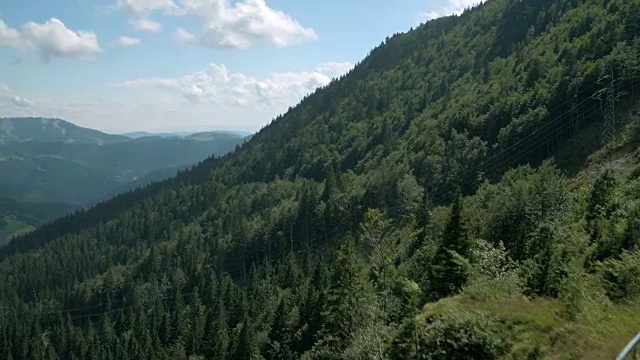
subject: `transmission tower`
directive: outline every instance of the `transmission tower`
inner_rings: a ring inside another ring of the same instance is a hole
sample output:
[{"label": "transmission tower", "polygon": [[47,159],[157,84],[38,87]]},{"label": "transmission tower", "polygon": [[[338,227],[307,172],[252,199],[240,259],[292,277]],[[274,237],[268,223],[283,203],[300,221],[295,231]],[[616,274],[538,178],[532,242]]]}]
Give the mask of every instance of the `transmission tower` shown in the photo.
[{"label": "transmission tower", "polygon": [[599,79],[599,82],[609,81],[608,86],[594,94],[594,97],[600,101],[600,107],[604,117],[604,124],[602,132],[602,145],[606,148],[605,153],[605,157],[610,164],[613,160],[613,148],[616,138],[616,122],[615,103],[618,99],[619,95],[616,91],[615,86],[616,81],[614,77],[613,68],[611,68],[610,74],[606,75]]}]

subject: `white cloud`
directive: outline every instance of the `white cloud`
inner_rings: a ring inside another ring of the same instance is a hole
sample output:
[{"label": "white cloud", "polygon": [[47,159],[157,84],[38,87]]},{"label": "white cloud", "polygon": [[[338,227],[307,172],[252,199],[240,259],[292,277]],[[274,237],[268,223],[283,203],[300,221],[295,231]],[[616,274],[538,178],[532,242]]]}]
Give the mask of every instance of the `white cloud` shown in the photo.
[{"label": "white cloud", "polygon": [[430,10],[419,15],[419,22],[423,22],[434,19],[446,16],[453,15],[460,15],[466,8],[470,8],[483,2],[482,0],[447,0],[446,5],[442,8]]},{"label": "white cloud", "polygon": [[59,19],[53,18],[42,24],[31,22],[24,24],[21,31],[10,28],[0,18],[0,46],[8,46],[23,51],[33,51],[38,53],[45,61],[49,61],[52,57],[59,57],[89,59],[93,59],[93,55],[101,50],[95,33],[81,30],[77,31],[69,30]]},{"label": "white cloud", "polygon": [[316,69],[316,71],[320,72],[329,76],[333,78],[339,77],[349,72],[354,66],[354,64],[347,62],[326,62],[328,63],[323,63],[319,65]]},{"label": "white cloud", "polygon": [[230,73],[224,65],[210,64],[206,69],[175,79],[154,78],[133,80],[114,85],[122,87],[137,88],[149,87],[166,89],[178,93],[194,103],[205,104],[217,104],[223,106],[244,106],[249,104],[253,106],[261,106],[283,112],[288,106],[294,105],[303,97],[312,92],[317,88],[328,84],[332,78],[340,76],[352,68],[352,63],[323,63],[311,71],[272,73],[261,79],[254,78],[241,73]]},{"label": "white cloud", "polygon": [[270,113],[253,109],[243,109],[227,110],[196,105],[173,95],[155,91],[151,89],[142,93],[134,93],[125,89],[118,94],[109,94],[107,98],[93,98],[80,95],[71,97],[39,98],[35,100],[33,106],[19,106],[15,104],[12,97],[0,97],[0,106],[4,117],[48,117],[65,119],[81,126],[112,132],[144,130],[149,131],[165,131],[188,130],[200,131],[218,129],[254,130],[271,120]]},{"label": "white cloud", "polygon": [[[285,47],[309,41],[317,40],[318,36],[312,28],[305,27],[283,11],[276,10],[268,6],[265,0],[241,0],[231,4],[229,0],[151,0],[118,0],[116,8],[121,9],[135,17],[134,25],[154,11],[161,11],[168,15],[177,16],[183,16],[191,19],[197,23],[201,29],[200,33],[195,36],[185,31],[176,30],[174,37],[183,43],[194,44],[215,48],[245,48],[260,44],[281,47]],[[179,31],[181,35],[192,35],[187,37],[177,35]]]},{"label": "white cloud", "polygon": [[145,18],[140,19],[131,20],[131,22],[130,22],[134,27],[136,30],[150,32],[157,32],[161,31],[163,26],[159,23]]},{"label": "white cloud", "polygon": [[0,95],[10,95],[12,92],[11,88],[6,84],[2,83],[0,83]]},{"label": "white cloud", "polygon": [[314,30],[303,26],[286,13],[270,8],[264,0],[248,0],[237,2],[232,6],[225,0],[182,0],[183,12],[198,22],[203,28],[200,38],[200,43],[209,47],[236,48],[246,48],[256,44],[266,44],[278,47],[285,47],[308,41],[317,40],[318,37]]},{"label": "white cloud", "polygon": [[23,39],[21,35],[18,31],[7,26],[5,22],[0,17],[0,46],[6,46],[22,50],[25,50],[29,48],[29,44]]},{"label": "white cloud", "polygon": [[30,106],[18,106],[14,101],[15,92],[0,97],[0,106],[4,116],[15,117],[28,116],[61,118],[83,126],[111,132],[144,130],[149,131],[201,131],[217,129],[256,131],[274,118],[299,102],[304,95],[313,91],[316,87],[328,84],[332,77],[338,77],[353,67],[350,63],[334,62],[321,64],[306,71],[272,73],[260,77],[229,71],[225,66],[212,64],[205,69],[177,78],[158,78],[134,80],[119,84],[116,91],[106,91],[98,99],[87,93],[52,92],[51,98],[34,97],[24,94],[34,105]]},{"label": "white cloud", "polygon": [[177,28],[175,32],[174,33],[174,39],[180,43],[183,44],[196,44],[197,40],[195,36],[189,32],[182,28]]},{"label": "white cloud", "polygon": [[29,99],[16,95],[10,87],[6,84],[0,82],[0,100],[5,99],[9,101],[12,105],[25,108],[34,106],[36,103]]},{"label": "white cloud", "polygon": [[140,39],[128,37],[126,36],[122,36],[118,38],[117,42],[118,46],[123,47],[130,47],[138,45],[141,43]]},{"label": "white cloud", "polygon": [[31,107],[35,105],[35,102],[26,98],[25,98],[15,95],[12,99],[13,103],[17,106],[22,107]]},{"label": "white cloud", "polygon": [[157,10],[162,10],[166,12],[170,12],[178,8],[176,4],[171,0],[118,0],[116,4],[116,8],[123,10],[131,14],[135,15],[140,16],[149,12]]}]

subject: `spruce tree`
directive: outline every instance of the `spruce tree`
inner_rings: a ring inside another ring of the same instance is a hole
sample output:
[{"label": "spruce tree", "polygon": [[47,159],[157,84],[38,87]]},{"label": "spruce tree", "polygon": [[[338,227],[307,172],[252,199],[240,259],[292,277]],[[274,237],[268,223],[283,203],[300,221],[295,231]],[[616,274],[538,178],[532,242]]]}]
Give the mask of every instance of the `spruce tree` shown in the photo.
[{"label": "spruce tree", "polygon": [[436,299],[453,295],[461,290],[462,286],[467,282],[467,275],[465,269],[456,259],[456,254],[465,258],[468,258],[470,251],[470,243],[463,219],[461,214],[462,208],[462,200],[460,192],[458,191],[453,203],[450,217],[443,234],[442,241],[434,257],[430,271],[431,295]]},{"label": "spruce tree", "polygon": [[257,348],[254,337],[254,328],[251,322],[247,313],[245,313],[244,319],[242,323],[240,333],[238,337],[237,345],[234,353],[232,359],[237,360],[250,360],[254,359],[257,352]]},{"label": "spruce tree", "polygon": [[359,268],[354,247],[353,242],[350,238],[346,244],[341,247],[337,254],[337,258],[333,266],[333,270],[331,278],[331,284],[324,302],[323,311],[323,327],[322,331],[325,342],[332,350],[340,352],[346,347],[348,340],[355,329],[358,321],[358,310],[360,306],[359,300],[362,290]]}]

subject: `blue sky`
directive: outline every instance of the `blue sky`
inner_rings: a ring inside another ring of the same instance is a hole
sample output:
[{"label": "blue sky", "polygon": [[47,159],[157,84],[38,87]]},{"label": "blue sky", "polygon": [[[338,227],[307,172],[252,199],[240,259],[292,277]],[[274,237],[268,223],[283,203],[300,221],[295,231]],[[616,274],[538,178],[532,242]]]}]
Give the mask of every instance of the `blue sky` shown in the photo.
[{"label": "blue sky", "polygon": [[2,0],[0,4],[0,116],[39,116],[63,118],[79,125],[111,132],[137,131],[192,131],[218,129],[255,131],[319,86],[347,71],[386,37],[396,32],[403,32],[425,20],[457,12],[479,1],[475,0],[366,0],[238,0]]}]

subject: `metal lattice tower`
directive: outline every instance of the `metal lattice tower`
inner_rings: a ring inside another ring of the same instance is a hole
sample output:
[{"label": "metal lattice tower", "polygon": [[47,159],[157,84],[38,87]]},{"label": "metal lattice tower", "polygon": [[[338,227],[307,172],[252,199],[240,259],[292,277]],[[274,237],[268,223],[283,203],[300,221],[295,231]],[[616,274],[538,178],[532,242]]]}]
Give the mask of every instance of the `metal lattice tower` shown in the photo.
[{"label": "metal lattice tower", "polygon": [[606,158],[610,164],[613,160],[613,148],[616,138],[616,122],[615,103],[618,99],[619,93],[618,95],[615,89],[615,80],[613,72],[611,68],[611,73],[601,78],[600,81],[609,80],[609,83],[607,87],[597,92],[594,96],[596,99],[600,100],[600,107],[604,117],[604,124],[602,132],[602,145],[606,147]]},{"label": "metal lattice tower", "polygon": [[607,90],[606,95],[606,99],[601,103],[605,122],[603,132],[603,143],[612,145],[616,138],[616,127],[615,104],[615,89],[613,83],[613,78],[614,77],[610,76],[611,82]]}]

